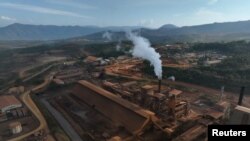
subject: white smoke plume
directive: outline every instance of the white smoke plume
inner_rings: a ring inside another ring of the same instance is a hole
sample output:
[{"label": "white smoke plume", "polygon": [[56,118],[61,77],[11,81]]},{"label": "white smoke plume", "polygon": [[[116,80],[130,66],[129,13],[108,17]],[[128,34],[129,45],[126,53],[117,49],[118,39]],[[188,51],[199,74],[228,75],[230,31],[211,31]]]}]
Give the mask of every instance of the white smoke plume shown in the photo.
[{"label": "white smoke plume", "polygon": [[102,38],[107,39],[105,40],[111,41],[112,39],[112,33],[111,33],[107,31],[104,33],[103,32]]},{"label": "white smoke plume", "polygon": [[151,45],[148,39],[145,38],[135,34],[136,33],[128,32],[127,33],[127,38],[133,42],[134,46],[132,50],[132,54],[134,57],[138,57],[149,61],[154,68],[154,71],[158,79],[162,79],[162,62],[160,58],[161,57],[159,53],[158,54],[152,46],[151,48]]},{"label": "white smoke plume", "polygon": [[[107,31],[104,33],[103,32],[102,38],[106,39],[108,41],[112,41],[112,38],[113,34]],[[121,40],[119,40],[118,44],[116,46],[116,50],[119,51],[120,51],[121,47]]]},{"label": "white smoke plume", "polygon": [[118,44],[116,46],[116,51],[120,51],[121,47],[121,40],[119,40]]}]

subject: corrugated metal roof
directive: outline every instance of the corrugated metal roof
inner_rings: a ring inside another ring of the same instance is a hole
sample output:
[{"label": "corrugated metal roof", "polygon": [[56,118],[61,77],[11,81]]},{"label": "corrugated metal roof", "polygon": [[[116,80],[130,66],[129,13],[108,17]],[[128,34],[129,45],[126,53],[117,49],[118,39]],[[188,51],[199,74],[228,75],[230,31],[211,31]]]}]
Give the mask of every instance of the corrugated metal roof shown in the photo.
[{"label": "corrugated metal roof", "polygon": [[121,105],[122,105],[127,108],[145,117],[148,117],[150,115],[154,115],[156,114],[148,110],[144,109],[143,109],[137,105],[120,98],[113,94],[99,87],[97,87],[94,85],[84,80],[80,80],[79,82],[78,80],[78,83],[88,87],[94,91],[95,91],[99,94]]},{"label": "corrugated metal roof", "polygon": [[174,89],[170,91],[169,94],[174,95],[178,95],[182,93],[182,91],[180,90]]},{"label": "corrugated metal roof", "polygon": [[241,106],[237,106],[235,109],[246,113],[250,113],[250,108],[245,107]]},{"label": "corrugated metal roof", "polygon": [[85,60],[89,62],[92,62],[97,61],[97,57],[93,56],[88,56]]},{"label": "corrugated metal roof", "polygon": [[79,98],[92,107],[100,112],[105,116],[110,118],[111,120],[120,124],[124,126],[129,132],[134,134],[141,130],[144,126],[150,123],[150,118],[157,119],[155,116],[155,113],[152,112],[144,109],[137,105],[123,99],[114,94],[111,93],[95,85],[83,80],[79,81],[78,82],[78,83],[74,89],[73,88],[72,94]]},{"label": "corrugated metal roof", "polygon": [[10,95],[6,95],[4,96],[0,96],[0,109],[1,109],[8,106],[13,105],[19,105],[22,103],[14,96]]}]

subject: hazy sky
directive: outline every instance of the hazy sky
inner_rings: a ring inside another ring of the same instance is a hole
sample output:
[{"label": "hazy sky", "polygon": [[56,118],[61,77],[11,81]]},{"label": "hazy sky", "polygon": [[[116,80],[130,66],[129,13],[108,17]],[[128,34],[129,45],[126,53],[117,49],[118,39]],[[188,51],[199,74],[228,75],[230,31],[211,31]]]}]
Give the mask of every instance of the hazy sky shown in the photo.
[{"label": "hazy sky", "polygon": [[164,24],[174,24],[179,26],[190,25],[195,25],[207,23],[230,21],[249,20],[250,18],[250,0],[0,0],[0,26],[4,26],[12,23],[16,23],[56,25],[88,25],[109,26],[132,25],[152,27],[158,27]]}]

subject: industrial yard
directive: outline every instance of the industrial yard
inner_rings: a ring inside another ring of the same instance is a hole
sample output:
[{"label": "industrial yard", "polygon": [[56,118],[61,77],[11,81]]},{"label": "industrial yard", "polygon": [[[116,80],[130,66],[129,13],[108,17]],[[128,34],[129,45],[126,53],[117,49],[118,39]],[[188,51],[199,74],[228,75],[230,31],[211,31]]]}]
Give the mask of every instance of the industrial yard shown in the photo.
[{"label": "industrial yard", "polygon": [[[0,56],[4,67],[0,73],[2,77],[0,93],[0,141],[17,141],[21,140],[28,141],[36,140],[41,141],[146,141],[160,141],[164,140],[183,141],[207,141],[207,126],[214,124],[220,125],[229,124],[248,124],[249,105],[250,97],[243,94],[249,91],[235,78],[239,78],[236,70],[231,77],[226,71],[234,71],[226,68],[228,63],[234,56],[230,53],[224,53],[220,51],[207,49],[207,45],[200,44],[196,45],[184,43],[152,45],[147,39],[134,33],[128,33],[127,41],[119,42],[83,43],[75,44],[71,43],[61,44],[55,44],[19,49],[14,52],[4,52],[6,56]],[[9,76],[9,69],[15,75]],[[10,56],[10,61],[2,61]],[[121,47],[117,50],[117,45]],[[225,43],[226,47],[230,46]]]},{"label": "industrial yard", "polygon": [[[163,76],[160,78],[147,72],[154,68],[148,66],[144,59],[126,54],[115,57],[109,57],[105,58],[96,56],[85,49],[80,49],[76,55],[77,57],[56,58],[52,56],[63,56],[61,51],[54,51],[47,57],[54,60],[44,65],[44,62],[32,67],[26,67],[21,70],[19,74],[21,80],[3,91],[0,97],[1,117],[0,126],[1,131],[0,140],[17,140],[21,139],[26,140],[46,140],[50,141],[59,140],[66,141],[70,140],[79,141],[83,140],[98,141],[132,141],[136,140],[153,141],[170,140],[179,141],[186,140],[190,141],[201,140],[206,140],[207,126],[211,124],[224,124],[230,122],[243,122],[235,120],[234,108],[236,107],[238,113],[246,112],[237,106],[238,95],[227,91],[209,88],[176,80],[176,76]],[[189,53],[184,56],[192,58],[184,64],[173,60],[184,60],[175,56],[162,53],[163,67],[168,68],[176,68],[185,70],[197,66],[192,59],[196,56]],[[243,106],[249,106],[249,96],[244,96],[243,102]],[[155,49],[161,53],[164,48],[160,46]],[[168,49],[173,49],[173,46],[168,45]],[[187,47],[182,45],[181,49]]]},{"label": "industrial yard", "polygon": [[250,24],[249,11],[250,1],[208,0],[200,1],[196,0],[145,0],[124,1],[110,0],[100,1],[78,0],[1,0],[0,5],[0,141],[201,141],[230,140],[249,141],[250,133]]},{"label": "industrial yard", "polygon": [[217,91],[211,95],[197,89],[186,89],[173,84],[170,80],[162,80],[160,81],[148,78],[146,74],[142,75],[143,74],[140,68],[133,69],[134,62],[138,65],[143,60],[126,57],[121,57],[112,62],[106,64],[102,64],[102,59],[93,56],[90,62],[88,56],[80,66],[76,64],[63,65],[57,69],[61,70],[54,76],[53,88],[43,92],[39,96],[47,101],[70,123],[72,127],[81,138],[92,140],[134,140],[138,138],[144,140],[160,140],[164,138],[177,140],[186,138],[188,132],[195,132],[196,136],[192,136],[191,140],[205,138],[206,134],[206,125],[214,123],[222,123],[229,118],[229,107],[236,102],[231,103],[229,98],[225,96],[220,97],[221,93]]}]

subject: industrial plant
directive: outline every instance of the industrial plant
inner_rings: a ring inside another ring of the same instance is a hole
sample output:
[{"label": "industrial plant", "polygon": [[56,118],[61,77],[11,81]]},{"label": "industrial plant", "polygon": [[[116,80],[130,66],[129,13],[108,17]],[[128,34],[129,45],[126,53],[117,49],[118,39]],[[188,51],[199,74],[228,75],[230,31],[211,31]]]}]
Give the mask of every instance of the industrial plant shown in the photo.
[{"label": "industrial plant", "polygon": [[[216,90],[180,82],[176,81],[177,76],[165,76],[163,72],[164,67],[187,69],[194,66],[194,64],[183,65],[178,63],[174,64],[173,58],[167,57],[168,55],[164,53],[165,46],[152,47],[148,40],[134,33],[127,33],[128,39],[132,44],[130,52],[116,57],[98,57],[85,50],[81,50],[81,54],[77,57],[67,57],[58,60],[46,66],[38,66],[38,68],[25,69],[21,74],[20,86],[16,84],[2,91],[4,94],[0,96],[0,140],[54,140],[52,139],[65,141],[70,140],[79,141],[83,140],[104,141],[160,141],[164,140],[181,141],[207,141],[207,129],[208,125],[241,124],[249,124],[249,109],[244,102],[244,94],[245,86],[241,89],[238,102],[237,95],[226,92],[222,86],[220,90]],[[186,45],[167,45],[170,50],[175,46],[187,48]],[[118,42],[121,51],[125,46]],[[192,57],[197,56],[189,53],[185,56]],[[61,54],[61,52],[52,52],[56,54]]]},{"label": "industrial plant", "polygon": [[250,135],[250,10],[250,1],[242,0],[171,0],[93,0],[10,0],[0,0],[0,141],[203,141],[226,140],[249,141]]}]

